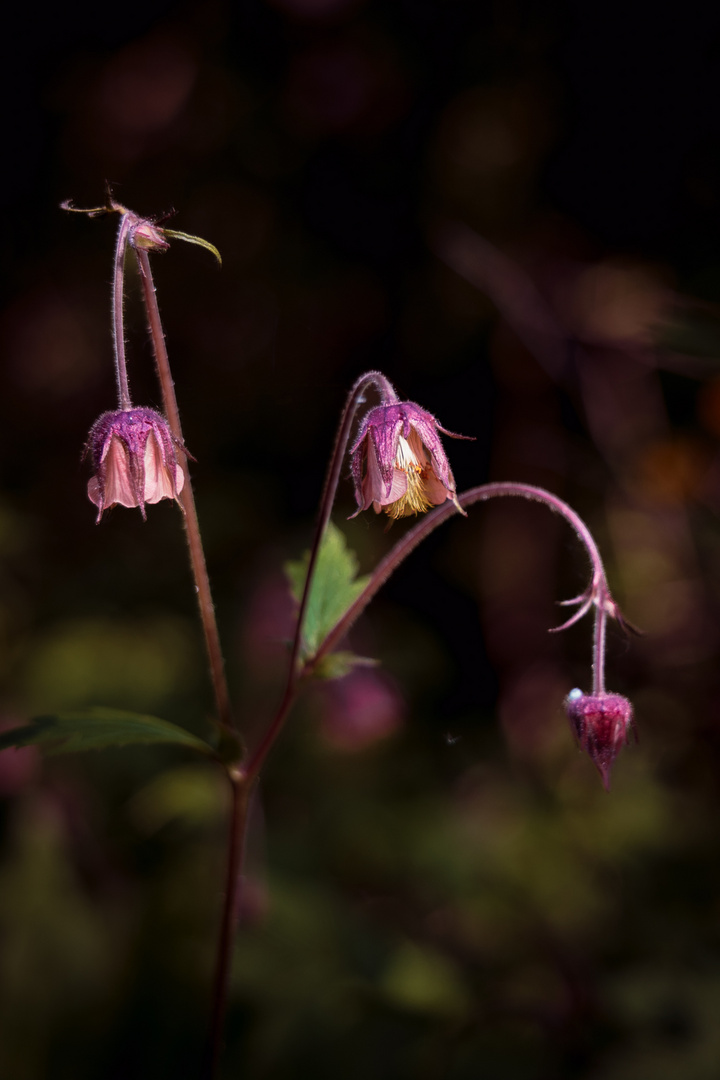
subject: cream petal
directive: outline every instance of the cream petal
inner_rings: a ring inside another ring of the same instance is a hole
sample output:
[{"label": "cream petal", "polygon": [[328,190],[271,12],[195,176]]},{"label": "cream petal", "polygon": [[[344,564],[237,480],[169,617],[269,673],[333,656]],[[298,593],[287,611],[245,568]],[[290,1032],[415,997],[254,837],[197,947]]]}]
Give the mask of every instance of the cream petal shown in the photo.
[{"label": "cream petal", "polygon": [[395,468],[393,472],[393,477],[390,489],[381,504],[385,505],[395,502],[407,494],[408,480],[407,473],[401,469]]},{"label": "cream petal", "polygon": [[400,469],[395,468],[393,472],[393,477],[389,491],[385,493],[383,484],[379,493],[379,497],[374,498],[372,502],[375,512],[379,513],[382,508],[396,502],[404,497],[407,491],[408,485],[408,480],[407,473]]},{"label": "cream petal", "polygon": [[406,444],[407,450],[417,465],[424,469],[430,464],[430,459],[427,450],[422,441],[416,429],[412,426]]},{"label": "cream petal", "polygon": [[440,479],[435,474],[432,470],[429,470],[423,482],[423,492],[428,502],[432,505],[439,505],[447,499],[452,497],[453,493],[447,489]]},{"label": "cream petal", "polygon": [[128,452],[123,442],[118,438],[114,436],[109,440],[104,462],[104,494],[103,503],[106,508],[117,503],[129,508],[139,506],[140,502],[134,490],[130,469]]},{"label": "cream petal", "polygon": [[177,470],[177,466],[174,462],[166,463],[163,459],[162,449],[154,433],[152,431],[148,436],[145,447],[144,460],[144,501],[149,504],[154,504],[165,498],[175,498],[177,488],[171,469]]}]

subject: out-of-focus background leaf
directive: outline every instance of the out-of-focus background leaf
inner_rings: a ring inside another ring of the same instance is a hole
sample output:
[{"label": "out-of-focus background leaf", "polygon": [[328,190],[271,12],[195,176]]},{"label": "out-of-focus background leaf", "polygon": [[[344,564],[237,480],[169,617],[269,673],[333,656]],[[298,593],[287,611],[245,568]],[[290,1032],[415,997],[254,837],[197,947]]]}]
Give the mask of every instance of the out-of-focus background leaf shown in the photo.
[{"label": "out-of-focus background leaf", "polygon": [[[81,453],[91,423],[115,402],[108,306],[115,221],[60,213],[61,199],[95,207],[110,181],[119,200],[142,214],[178,213],[165,223],[218,245],[224,265],[180,241],[154,262],[235,702],[252,744],[281,696],[293,606],[281,568],[308,548],[334,429],[349,386],[365,368],[381,368],[404,395],[474,441],[447,444],[458,488],[508,477],[552,488],[585,516],[605,554],[614,595],[645,637],[609,636],[608,687],[633,699],[641,742],[622,751],[607,796],[589,759],[575,749],[561,706],[569,688],[590,686],[588,625],[551,637],[556,602],[584,588],[587,563],[570,530],[541,507],[499,500],[445,524],[383,589],[343,647],[382,661],[311,688],[269,760],[253,809],[223,1075],[255,1080],[374,1076],[380,1080],[715,1079],[720,1048],[719,800],[720,500],[720,13],[707,3],[490,3],[483,0],[144,0],[117,7],[15,5],[2,34],[3,213],[0,240],[0,717],[6,731],[36,716],[104,707],[161,717],[203,738],[213,710],[177,508],[167,501],[141,514],[116,508],[96,527]],[[158,746],[44,759],[31,747],[0,753],[0,1076],[23,1080],[197,1077],[220,906],[227,793],[215,766],[178,747]],[[344,522],[354,509],[347,469],[335,513],[365,575],[407,525],[369,514]],[[127,301],[129,372],[136,404],[160,405],[136,282],[130,275]]]},{"label": "out-of-focus background leaf", "polygon": [[192,749],[205,755],[213,755],[213,747],[184,729],[159,718],[99,707],[86,710],[36,718],[29,723],[0,733],[0,749],[40,746],[46,753],[53,754],[143,745],[172,744]]}]

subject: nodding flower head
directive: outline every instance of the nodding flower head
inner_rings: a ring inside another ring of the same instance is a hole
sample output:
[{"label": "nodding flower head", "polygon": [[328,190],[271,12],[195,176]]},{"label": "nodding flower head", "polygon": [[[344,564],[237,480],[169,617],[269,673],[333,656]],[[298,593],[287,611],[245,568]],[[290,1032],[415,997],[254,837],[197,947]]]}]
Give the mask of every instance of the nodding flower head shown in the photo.
[{"label": "nodding flower head", "polygon": [[455,482],[438,431],[456,438],[463,438],[444,429],[431,414],[411,402],[397,402],[373,408],[364,419],[351,450],[352,472],[358,509],[355,514],[372,506],[377,514],[383,510],[393,519],[424,512],[448,499],[452,500],[460,512],[464,514],[457,500]]},{"label": "nodding flower head", "polygon": [[599,771],[606,789],[610,787],[610,773],[616,757],[622,745],[629,742],[629,733],[633,725],[633,709],[629,699],[617,694],[605,693],[586,695],[579,689],[573,689],[565,700],[565,708],[574,732],[582,749],[588,752]]},{"label": "nodding flower head", "polygon": [[132,408],[103,413],[95,422],[89,433],[86,450],[90,455],[94,473],[88,484],[88,497],[98,508],[97,522],[101,518],[104,510],[116,504],[128,507],[138,507],[145,519],[145,503],[156,503],[165,497],[177,499],[184,483],[184,472],[177,462],[176,449],[185,450],[172,434],[166,420],[157,412],[148,408]]}]

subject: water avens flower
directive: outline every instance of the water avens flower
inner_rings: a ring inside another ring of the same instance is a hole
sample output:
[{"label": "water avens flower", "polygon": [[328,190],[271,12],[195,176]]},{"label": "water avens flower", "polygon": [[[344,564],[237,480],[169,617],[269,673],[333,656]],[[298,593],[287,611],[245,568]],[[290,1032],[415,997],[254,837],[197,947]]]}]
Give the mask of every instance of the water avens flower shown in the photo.
[{"label": "water avens flower", "polygon": [[629,742],[629,734],[633,724],[633,710],[631,702],[622,695],[605,692],[587,695],[579,689],[573,689],[565,700],[565,708],[572,727],[581,748],[589,754],[599,771],[606,789],[610,787],[610,773],[616,757],[622,745]]},{"label": "water avens flower", "polygon": [[467,438],[448,431],[428,412],[411,402],[396,402],[374,407],[362,421],[357,437],[350,451],[353,478],[358,509],[355,514],[372,506],[377,514],[384,510],[393,520],[423,512],[449,499],[453,501],[461,514],[465,513],[457,502],[455,481],[439,436],[439,431],[454,438]]},{"label": "water avens flower", "polygon": [[132,408],[123,410],[105,412],[95,422],[89,433],[86,450],[90,455],[94,473],[88,484],[88,497],[98,508],[97,522],[101,519],[103,511],[116,504],[128,507],[138,507],[145,519],[145,504],[156,503],[165,498],[177,499],[184,483],[184,473],[177,461],[177,449],[185,450],[173,436],[165,418],[154,410],[147,408]]}]

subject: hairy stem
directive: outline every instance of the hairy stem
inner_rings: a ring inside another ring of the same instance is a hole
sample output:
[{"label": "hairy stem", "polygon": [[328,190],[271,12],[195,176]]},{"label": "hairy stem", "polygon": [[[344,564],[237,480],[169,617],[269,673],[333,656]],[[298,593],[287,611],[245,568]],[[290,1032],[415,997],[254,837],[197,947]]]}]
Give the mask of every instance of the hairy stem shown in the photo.
[{"label": "hairy stem", "polygon": [[[365,588],[329,633],[307,665],[307,672],[311,671],[321,659],[336,647],[378,591],[404,559],[436,528],[456,512],[454,503],[447,501],[426,516],[398,542],[377,566]],[[494,497],[515,496],[542,503],[566,519],[573,528],[586,549],[591,562],[593,574],[591,588],[593,592],[597,611],[606,611],[605,605],[612,604],[601,557],[596,544],[587,526],[571,507],[558,497],[540,488],[516,482],[500,482],[486,484],[469,490],[458,496],[458,502],[463,508]],[[595,669],[594,679],[604,686],[604,632],[605,622],[603,618],[594,649]]]},{"label": "hairy stem", "polygon": [[[196,587],[199,609],[205,640],[219,724],[227,730],[238,733],[231,706],[223,656],[195,503],[189,468],[183,454],[181,464],[185,475],[185,482],[179,497],[184,510],[183,517],[192,571]],[[162,395],[164,410],[172,432],[180,444],[184,445],[181,423],[148,253],[140,248],[136,250],[148,323]]]},{"label": "hairy stem", "polygon": [[596,604],[595,613],[593,645],[592,686],[592,695],[599,695],[605,693],[605,650],[606,638],[607,610],[604,596],[601,601]]},{"label": "hairy stem", "polygon": [[128,234],[134,222],[134,215],[122,211],[118,230],[114,260],[112,306],[112,320],[114,355],[119,409],[128,410],[132,408],[127,372],[125,348],[124,319],[124,269],[128,238]]}]

